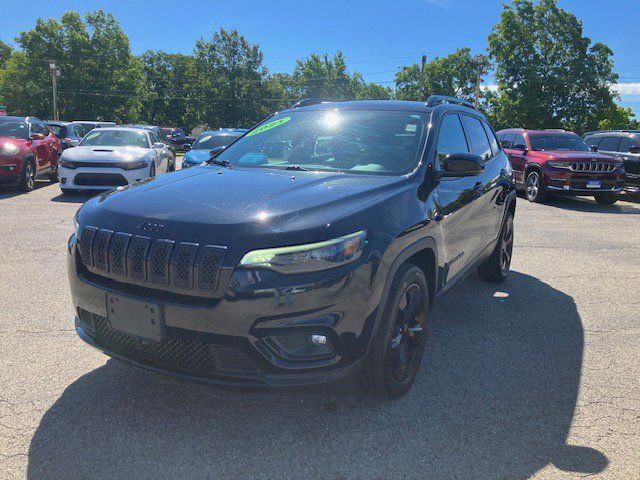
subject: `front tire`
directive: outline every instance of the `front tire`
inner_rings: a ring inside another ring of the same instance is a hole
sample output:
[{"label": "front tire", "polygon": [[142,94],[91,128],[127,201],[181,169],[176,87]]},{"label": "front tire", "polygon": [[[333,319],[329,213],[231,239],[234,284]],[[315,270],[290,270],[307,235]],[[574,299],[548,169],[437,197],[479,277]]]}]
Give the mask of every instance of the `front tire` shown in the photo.
[{"label": "front tire", "polygon": [[383,398],[398,398],[407,393],[413,385],[421,364],[426,340],[429,303],[429,288],[423,271],[415,265],[408,263],[402,266],[396,275],[386,304],[381,325],[372,340],[363,373],[365,384],[372,395]]},{"label": "front tire", "polygon": [[614,204],[618,201],[619,197],[618,194],[608,193],[600,193],[602,194],[597,194],[594,196],[597,203],[601,205],[605,205],[609,206]]},{"label": "front tire", "polygon": [[546,193],[544,190],[540,173],[538,171],[532,170],[527,176],[525,184],[525,195],[527,199],[531,202],[536,203],[540,203],[544,201],[546,197]]},{"label": "front tire", "polygon": [[28,160],[24,163],[23,167],[18,185],[18,189],[23,192],[32,192],[35,186],[36,171],[34,162],[32,160]]},{"label": "front tire", "polygon": [[151,178],[155,177],[156,173],[155,163],[152,163],[150,168],[149,177]]},{"label": "front tire", "polygon": [[477,272],[480,278],[485,281],[491,283],[501,283],[505,281],[509,273],[513,250],[514,234],[514,219],[513,215],[510,211],[506,217],[501,230],[498,243],[490,257],[478,267]]},{"label": "front tire", "polygon": [[58,166],[57,161],[55,167],[54,165],[54,170],[53,172],[49,174],[49,179],[50,183],[54,184],[58,182],[59,181],[58,174]]}]

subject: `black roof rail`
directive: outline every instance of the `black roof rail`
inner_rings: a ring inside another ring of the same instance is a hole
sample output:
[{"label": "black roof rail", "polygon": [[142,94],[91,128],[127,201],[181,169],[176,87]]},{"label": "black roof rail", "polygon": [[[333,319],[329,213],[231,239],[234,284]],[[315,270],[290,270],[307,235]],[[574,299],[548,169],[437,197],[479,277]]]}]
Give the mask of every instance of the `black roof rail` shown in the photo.
[{"label": "black roof rail", "polygon": [[614,129],[612,130],[605,130],[593,131],[585,132],[584,136],[585,135],[592,135],[600,133],[640,133],[640,130],[626,129]]},{"label": "black roof rail", "polygon": [[327,98],[305,98],[307,99],[302,99],[297,102],[289,108],[297,108],[314,105],[324,103],[328,103],[338,101],[333,99]]},{"label": "black roof rail", "polygon": [[445,104],[453,104],[475,109],[474,105],[470,102],[466,100],[454,97],[442,95],[430,95],[427,100],[426,105],[428,107],[434,107],[438,105]]}]

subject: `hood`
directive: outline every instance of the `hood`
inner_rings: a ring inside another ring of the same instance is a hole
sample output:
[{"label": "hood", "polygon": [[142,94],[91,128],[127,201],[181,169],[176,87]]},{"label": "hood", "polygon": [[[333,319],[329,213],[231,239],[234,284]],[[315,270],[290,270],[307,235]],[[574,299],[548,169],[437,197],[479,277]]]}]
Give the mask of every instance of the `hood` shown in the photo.
[{"label": "hood", "polygon": [[[317,241],[323,229],[385,195],[392,195],[408,179],[404,177],[251,169],[204,167],[194,168],[160,176],[90,200],[81,210],[78,219],[80,224],[135,234],[195,243],[226,246],[239,255],[251,249],[285,245],[293,245]],[[148,222],[162,226],[152,233],[145,232],[142,226]],[[353,224],[353,232],[368,226]]]},{"label": "hood", "polygon": [[615,157],[595,152],[571,151],[562,151],[547,150],[543,151],[532,151],[531,154],[542,158],[546,158],[552,160],[583,161],[602,161],[600,162],[616,161]]},{"label": "hood", "polygon": [[61,159],[71,161],[96,162],[102,162],[106,160],[113,161],[119,161],[126,162],[145,158],[152,150],[139,147],[121,147],[99,146],[77,146],[79,147],[70,148],[64,151]]},{"label": "hood", "polygon": [[194,149],[187,152],[184,157],[184,161],[195,164],[200,164],[210,159],[211,154],[209,149]]}]

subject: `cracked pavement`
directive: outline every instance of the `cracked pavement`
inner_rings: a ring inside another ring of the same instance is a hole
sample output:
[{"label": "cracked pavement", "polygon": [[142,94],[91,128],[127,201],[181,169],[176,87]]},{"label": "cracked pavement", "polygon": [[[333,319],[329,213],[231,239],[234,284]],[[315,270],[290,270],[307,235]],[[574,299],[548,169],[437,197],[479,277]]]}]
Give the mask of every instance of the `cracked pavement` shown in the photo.
[{"label": "cracked pavement", "polygon": [[615,479],[640,477],[640,203],[624,202],[604,208],[587,199],[552,200],[549,205],[534,205],[518,199],[513,274],[503,286],[490,286],[471,276],[430,316],[430,334],[421,372],[411,393],[397,402],[374,401],[357,392],[242,393],[216,390],[178,382],[111,360],[77,340],[73,328],[73,314],[66,280],[65,243],[72,230],[72,215],[86,197],[61,197],[58,186],[40,182],[36,191],[24,196],[7,187],[0,189],[0,244],[3,250],[0,283],[0,479],[255,478],[329,479],[520,478],[560,479],[590,477]]}]

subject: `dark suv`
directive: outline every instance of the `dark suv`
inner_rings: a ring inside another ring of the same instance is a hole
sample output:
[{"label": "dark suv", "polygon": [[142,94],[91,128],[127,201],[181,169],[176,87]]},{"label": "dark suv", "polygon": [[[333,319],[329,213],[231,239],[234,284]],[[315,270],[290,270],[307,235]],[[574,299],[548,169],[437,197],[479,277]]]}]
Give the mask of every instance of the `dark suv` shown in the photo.
[{"label": "dark suv", "polygon": [[599,151],[606,154],[614,156],[624,163],[625,173],[624,189],[629,193],[640,194],[640,131],[628,130],[614,130],[610,131],[589,132],[584,135],[585,142]]},{"label": "dark suv", "polygon": [[509,161],[483,115],[461,100],[433,95],[427,102],[365,101],[322,103],[304,102],[270,117],[204,165],[158,177],[93,198],[78,211],[68,247],[68,269],[79,337],[108,354],[145,368],[219,386],[255,387],[288,387],[312,385],[362,377],[375,394],[395,398],[409,391],[419,368],[426,340],[429,310],[473,269],[486,281],[499,282],[507,278],[512,254],[515,193]]}]

